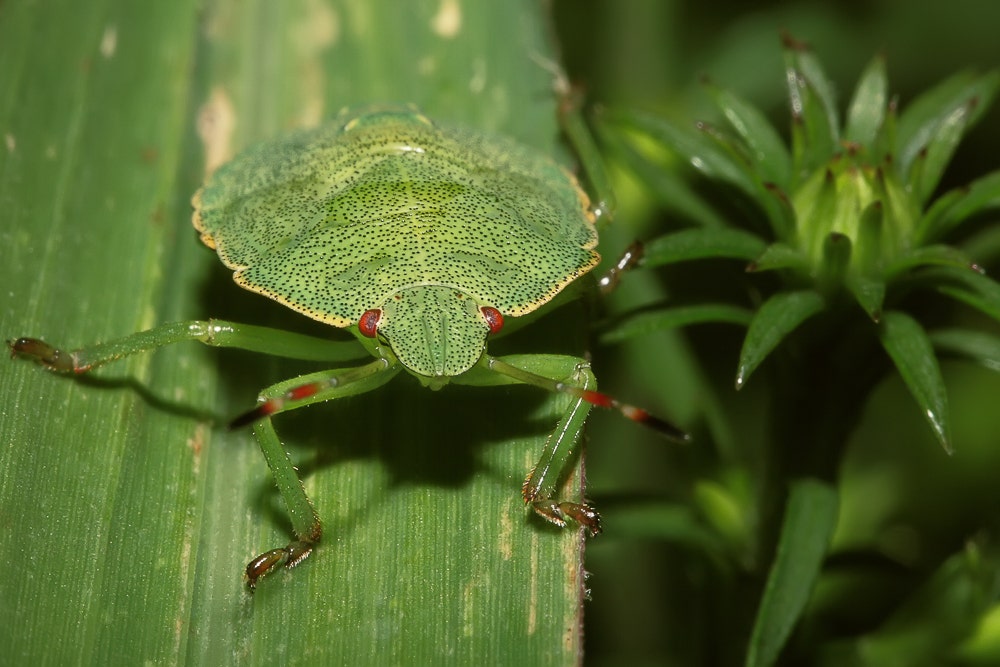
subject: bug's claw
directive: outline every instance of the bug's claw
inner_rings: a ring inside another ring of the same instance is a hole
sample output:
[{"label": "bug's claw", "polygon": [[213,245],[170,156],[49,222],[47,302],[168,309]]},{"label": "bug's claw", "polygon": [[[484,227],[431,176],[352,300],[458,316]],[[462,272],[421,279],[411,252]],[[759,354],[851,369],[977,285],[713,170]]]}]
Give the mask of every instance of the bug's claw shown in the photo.
[{"label": "bug's claw", "polygon": [[271,550],[260,555],[251,560],[246,567],[245,576],[246,583],[251,591],[255,589],[259,579],[282,566],[289,568],[294,567],[311,554],[315,544],[313,541],[297,540],[290,543],[285,547]]},{"label": "bug's claw", "polygon": [[585,503],[581,504],[575,503],[561,503],[563,511],[575,521],[586,529],[591,538],[602,532],[601,515],[590,505]]},{"label": "bug's claw", "polygon": [[78,368],[73,354],[65,352],[40,339],[25,337],[6,341],[13,357],[22,357],[33,360],[49,370],[60,372],[82,372],[87,368]]},{"label": "bug's claw", "polygon": [[591,506],[585,503],[579,503],[564,501],[558,501],[550,499],[540,499],[531,502],[532,509],[541,517],[560,528],[567,526],[568,519],[574,521],[586,529],[588,534],[592,537],[602,532],[601,518],[599,513]]}]

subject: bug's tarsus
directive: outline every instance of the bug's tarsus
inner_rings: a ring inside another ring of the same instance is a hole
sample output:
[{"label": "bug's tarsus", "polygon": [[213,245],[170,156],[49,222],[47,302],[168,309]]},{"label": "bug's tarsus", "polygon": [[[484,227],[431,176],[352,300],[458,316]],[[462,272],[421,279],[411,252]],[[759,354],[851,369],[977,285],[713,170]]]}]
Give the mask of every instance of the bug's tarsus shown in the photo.
[{"label": "bug's tarsus", "polygon": [[561,502],[559,505],[560,510],[586,529],[590,537],[594,537],[602,532],[601,516],[591,505],[584,503]]},{"label": "bug's tarsus", "polygon": [[593,537],[602,532],[601,515],[591,506],[585,503],[578,503],[567,501],[560,501],[548,498],[541,498],[528,501],[535,513],[547,521],[561,528],[567,525],[568,520],[573,520],[587,531],[589,536]]},{"label": "bug's tarsus", "polygon": [[621,279],[622,274],[638,266],[642,259],[644,254],[644,245],[639,241],[635,241],[625,250],[615,265],[606,272],[598,281],[598,285],[602,294],[606,294],[612,292],[618,285]]},{"label": "bug's tarsus", "polygon": [[47,369],[62,373],[81,373],[87,371],[89,367],[81,367],[77,365],[76,355],[71,352],[66,352],[39,339],[27,337],[23,337],[6,341],[13,357],[23,357],[35,361]]},{"label": "bug's tarsus", "polygon": [[[564,501],[553,498],[551,492],[552,482],[545,481],[551,474],[558,474],[561,465],[557,462],[566,455],[557,454],[557,449],[571,447],[573,442],[565,443],[558,428],[547,444],[541,459],[522,484],[522,497],[540,517],[559,527],[564,527],[570,519],[585,528],[592,537],[602,531],[600,514],[587,503]],[[486,363],[490,369],[524,383],[559,393],[567,394],[588,404],[616,410],[629,419],[652,429],[674,441],[686,442],[690,437],[680,429],[640,408],[623,403],[604,393],[577,384],[556,380],[527,371],[487,355]],[[568,424],[569,414],[560,425]]]},{"label": "bug's tarsus", "polygon": [[533,510],[537,515],[560,528],[566,527],[568,520],[574,521],[585,529],[591,538],[602,532],[602,526],[600,514],[590,504],[557,500],[542,492],[541,488],[548,468],[540,469],[536,466],[527,476],[522,485],[522,497],[525,503],[531,506]]},{"label": "bug's tarsus", "polygon": [[297,565],[310,555],[316,543],[318,540],[296,540],[290,543],[285,547],[271,550],[259,555],[248,563],[245,572],[245,581],[252,592],[261,578],[280,567],[291,568]]}]

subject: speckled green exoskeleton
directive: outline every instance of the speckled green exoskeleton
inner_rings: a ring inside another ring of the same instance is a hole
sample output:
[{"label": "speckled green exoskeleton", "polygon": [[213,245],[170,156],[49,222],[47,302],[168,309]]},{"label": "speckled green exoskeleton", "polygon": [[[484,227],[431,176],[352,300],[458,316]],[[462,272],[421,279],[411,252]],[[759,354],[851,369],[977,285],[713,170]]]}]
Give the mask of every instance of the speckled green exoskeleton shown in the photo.
[{"label": "speckled green exoskeleton", "polygon": [[[295,539],[252,560],[245,570],[250,587],[275,568],[295,565],[309,554],[322,535],[320,522],[270,422],[271,415],[307,404],[373,390],[404,369],[430,389],[450,383],[480,385],[514,381],[572,395],[574,400],[548,440],[540,461],[523,484],[523,499],[541,516],[559,526],[573,519],[592,534],[601,530],[599,514],[585,502],[557,499],[547,478],[556,476],[580,432],[591,403],[617,409],[629,417],[681,438],[680,432],[640,410],[592,390],[592,377],[581,359],[568,377],[550,377],[555,357],[543,354],[504,361],[487,354],[487,338],[500,332],[506,318],[517,318],[538,310],[598,264],[596,220],[600,213],[570,173],[546,156],[510,140],[469,129],[437,125],[412,108],[391,108],[343,114],[334,123],[258,145],[221,167],[193,197],[193,223],[205,244],[215,249],[239,285],[319,321],[352,331],[375,360],[355,368],[322,371],[265,388],[256,408],[233,421],[234,426],[251,424],[291,516]],[[289,332],[214,320],[168,324],[114,341],[66,352],[35,338],[21,338],[7,342],[15,354],[35,359],[50,370],[77,374],[124,356],[182,340],[329,361],[318,342]]]}]

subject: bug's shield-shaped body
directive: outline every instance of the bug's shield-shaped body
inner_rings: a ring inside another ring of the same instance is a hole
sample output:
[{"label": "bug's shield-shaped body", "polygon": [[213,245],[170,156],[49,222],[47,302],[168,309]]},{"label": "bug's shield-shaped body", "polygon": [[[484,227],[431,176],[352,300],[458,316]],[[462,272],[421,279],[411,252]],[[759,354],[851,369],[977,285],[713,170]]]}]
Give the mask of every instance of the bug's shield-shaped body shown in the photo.
[{"label": "bug's shield-shaped body", "polygon": [[312,318],[339,327],[355,326],[366,313],[378,310],[378,334],[403,366],[420,378],[445,380],[468,371],[483,355],[491,325],[482,308],[494,309],[507,317],[533,312],[598,263],[597,236],[588,198],[571,174],[546,156],[510,140],[469,129],[437,125],[410,108],[399,108],[344,115],[335,124],[300,132],[247,151],[218,170],[207,185],[195,195],[194,223],[204,242],[215,249],[240,286],[272,298]]}]

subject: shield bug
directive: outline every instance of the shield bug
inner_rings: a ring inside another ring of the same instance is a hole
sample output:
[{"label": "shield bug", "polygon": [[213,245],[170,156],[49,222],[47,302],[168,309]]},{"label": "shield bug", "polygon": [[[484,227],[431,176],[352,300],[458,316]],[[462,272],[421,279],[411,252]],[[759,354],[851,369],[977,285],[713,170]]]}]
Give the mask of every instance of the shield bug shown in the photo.
[{"label": "shield bug", "polygon": [[[292,134],[248,150],[220,168],[193,197],[193,223],[203,242],[218,253],[238,284],[316,320],[350,330],[375,359],[359,367],[318,372],[274,385],[261,392],[257,407],[234,420],[232,426],[251,425],[291,515],[294,540],[253,559],[245,570],[249,587],[279,566],[294,566],[309,554],[322,535],[320,521],[275,433],[269,417],[306,404],[371,391],[404,369],[432,390],[450,383],[479,385],[513,381],[571,395],[575,399],[550,436],[541,457],[521,487],[524,499],[542,518],[562,527],[571,519],[593,534],[601,530],[599,514],[586,503],[554,498],[546,477],[556,475],[580,432],[591,405],[605,406],[680,439],[683,433],[643,411],[591,389],[582,359],[569,377],[551,377],[550,354],[501,359],[487,354],[487,339],[503,330],[505,319],[523,317],[538,310],[598,264],[596,219],[600,213],[570,173],[546,156],[513,141],[466,128],[437,125],[411,107],[394,107],[343,114],[331,125]],[[107,343],[67,352],[32,337],[8,341],[11,351],[58,372],[79,373],[130,354],[184,340],[330,362],[309,338],[279,330],[211,320],[167,324]]]}]

